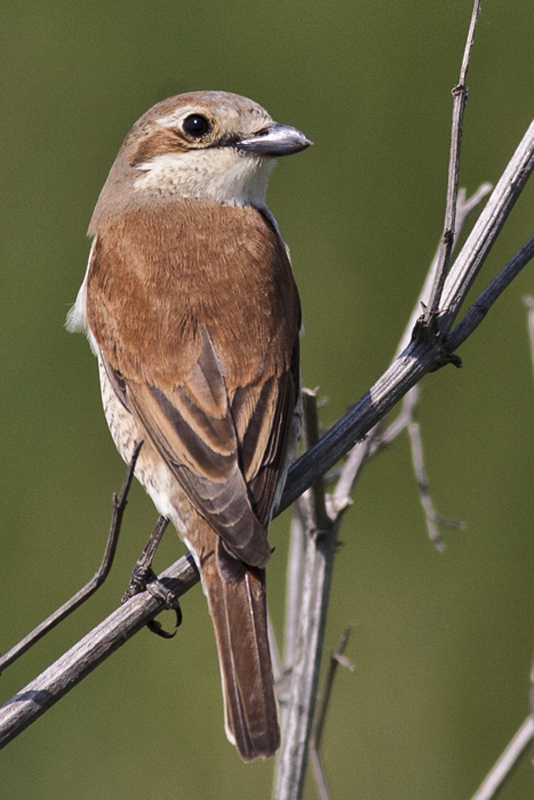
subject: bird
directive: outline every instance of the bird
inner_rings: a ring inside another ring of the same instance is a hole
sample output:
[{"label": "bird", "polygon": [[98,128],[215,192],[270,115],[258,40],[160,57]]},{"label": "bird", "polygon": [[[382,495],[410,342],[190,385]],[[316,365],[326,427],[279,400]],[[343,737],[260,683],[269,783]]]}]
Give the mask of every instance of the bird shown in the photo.
[{"label": "bird", "polygon": [[87,272],[67,320],[68,330],[84,332],[97,358],[103,406],[108,426],[120,455],[128,464],[138,443],[143,441],[134,472],[161,515],[170,519],[195,559],[214,626],[223,693],[226,736],[246,762],[275,755],[281,741],[267,626],[265,568],[272,554],[266,531],[282,491],[298,437],[300,418],[299,332],[302,324],[300,302],[287,248],[264,198],[275,158],[304,150],[313,143],[298,129],[275,122],[262,106],[240,95],[221,91],[195,91],[171,97],[152,106],[134,125],[123,142],[98,199],[87,232],[92,239]]}]

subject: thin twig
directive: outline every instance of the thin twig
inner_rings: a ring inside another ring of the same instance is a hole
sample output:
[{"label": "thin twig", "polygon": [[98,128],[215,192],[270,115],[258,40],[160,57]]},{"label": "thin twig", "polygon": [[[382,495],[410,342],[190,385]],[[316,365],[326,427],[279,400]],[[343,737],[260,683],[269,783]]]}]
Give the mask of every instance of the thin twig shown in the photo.
[{"label": "thin twig", "polygon": [[[495,764],[471,800],[491,800],[496,797],[519,763],[526,749],[534,738],[534,662],[531,668],[529,696],[531,712]],[[533,364],[534,362],[534,303],[533,298],[527,297],[524,302],[528,310],[530,339]]]},{"label": "thin twig", "polygon": [[496,763],[472,798],[472,800],[493,800],[498,794],[503,787],[504,783],[510,776],[519,763],[522,755],[530,743],[534,738],[534,720],[532,716],[528,716]]},{"label": "thin twig", "polygon": [[452,89],[453,99],[453,108],[448,173],[445,216],[443,234],[439,251],[438,264],[433,285],[429,307],[425,315],[424,320],[427,326],[436,317],[439,307],[445,279],[448,272],[455,236],[455,220],[456,214],[463,117],[468,95],[466,81],[471,49],[473,44],[476,25],[480,7],[480,0],[474,0],[470,24],[465,46],[458,84]]},{"label": "thin twig", "polygon": [[466,313],[462,320],[447,338],[447,344],[452,350],[456,350],[474,331],[483,320],[492,306],[504,291],[534,257],[534,234],[502,269],[475,301]]},{"label": "thin twig", "polygon": [[269,612],[267,616],[268,628],[268,634],[272,664],[273,680],[275,684],[281,680],[283,676],[283,668],[281,656],[270,615]]},{"label": "thin twig", "polygon": [[[282,718],[285,724],[283,738],[288,740],[284,759],[280,757],[277,774],[275,797],[286,798],[298,797],[301,789],[306,760],[306,750],[298,746],[302,739],[304,709],[308,709],[307,701],[298,707],[298,714],[293,710],[293,717],[297,716],[299,724],[287,723],[287,708],[283,707]],[[335,517],[336,513],[344,509],[350,502],[350,495],[354,482],[374,443],[379,435],[376,424],[372,429],[370,437],[356,444],[341,471],[339,480],[329,507],[331,517]],[[411,422],[414,408],[418,398],[418,390],[415,385],[406,396],[403,411],[402,426],[397,427],[397,433]],[[437,522],[457,524],[437,515],[432,506],[432,520],[435,529]],[[320,504],[321,494],[315,491],[313,496],[322,515],[323,510]],[[293,770],[288,769],[284,772],[284,766],[290,758],[294,763]],[[297,692],[296,699],[293,693],[293,708],[303,699]],[[292,604],[303,615],[303,608],[298,600]],[[477,199],[489,190],[485,185],[479,192]],[[424,474],[421,460],[419,458],[419,477]],[[462,214],[459,223],[463,223],[469,207]],[[439,544],[439,534],[434,533],[434,538]],[[427,505],[430,500],[427,493],[425,501]],[[296,674],[302,679],[302,672]],[[302,668],[301,658],[298,665]],[[464,196],[460,205],[464,205]],[[297,648],[297,652],[301,653],[301,648]],[[302,562],[298,559],[297,566]],[[408,330],[404,334],[408,337]]]},{"label": "thin twig", "polygon": [[[368,446],[365,452],[365,459],[370,458],[383,448],[391,444],[407,427],[412,419],[415,408],[419,399],[419,387],[416,383],[405,395],[400,412],[394,421],[384,430],[378,425],[372,428],[366,441]],[[430,296],[438,268],[440,250],[439,247],[432,261],[422,288],[395,353],[395,357],[399,357],[408,346],[412,338],[414,328],[421,314],[421,309],[430,307]],[[470,215],[481,201],[488,195],[492,188],[491,184],[484,183],[468,198],[465,189],[461,188],[458,193],[455,221],[454,243],[456,243],[466,221]],[[362,446],[361,442],[356,444],[349,458],[358,458],[357,452]],[[364,464],[358,464],[359,469]]]},{"label": "thin twig", "polygon": [[284,649],[284,668],[288,670],[294,661],[297,633],[300,614],[300,600],[302,592],[303,568],[305,544],[305,538],[303,522],[298,514],[294,512],[291,524],[290,544],[286,584],[287,586]]},{"label": "thin twig", "polygon": [[103,558],[99,568],[92,578],[72,597],[57,609],[46,619],[5,654],[0,660],[0,673],[14,662],[29,649],[92,596],[104,582],[109,574],[115,554],[128,495],[134,473],[135,467],[143,442],[142,441],[135,446],[131,461],[127,468],[119,496],[114,493],[112,497],[113,510],[109,533]]},{"label": "thin twig", "polygon": [[[41,674],[0,708],[0,748],[5,746],[115,651],[165,608],[165,600],[154,597],[148,588],[145,592],[136,595],[121,606]],[[178,598],[199,581],[199,575],[192,557],[188,554],[180,559],[157,578]]]},{"label": "thin twig", "polygon": [[497,184],[448,274],[443,291],[440,315],[440,330],[446,332],[450,330],[473,283],[534,168],[534,120],[527,130]]},{"label": "thin twig", "polygon": [[362,441],[357,443],[350,453],[348,458],[341,471],[334,491],[331,497],[332,510],[334,514],[338,514],[344,510],[352,501],[350,496],[363,465],[369,456],[374,439],[371,434]]},{"label": "thin twig", "polygon": [[429,536],[438,551],[442,552],[446,549],[437,524],[445,525],[459,529],[465,529],[467,526],[465,522],[445,518],[436,512],[429,490],[429,483],[424,464],[420,425],[413,420],[408,426],[413,461],[421,502],[424,512]]},{"label": "thin twig", "polygon": [[[428,481],[424,467],[421,436],[419,426],[414,422],[413,417],[420,394],[419,385],[415,385],[405,395],[400,412],[394,422],[383,432],[378,426],[370,437],[371,441],[368,454],[369,458],[383,447],[389,445],[403,430],[408,429],[414,466],[429,535],[438,550],[442,550],[445,546],[438,528],[438,523],[456,527],[467,527],[463,524],[443,517],[436,512],[428,489]],[[441,248],[438,248],[421,291],[396,352],[397,357],[409,343],[414,326],[419,318],[421,307],[426,308],[431,304],[430,299],[431,289],[435,282],[439,264]],[[466,197],[465,189],[461,188],[458,193],[454,226],[454,242],[455,244],[466,220],[478,204],[491,190],[491,185],[485,182],[470,198]]]},{"label": "thin twig", "polygon": [[[421,310],[430,306],[431,302],[431,293],[438,267],[440,249],[438,248],[429,269],[423,286],[396,351],[395,356],[399,356],[408,345],[412,337],[414,327],[421,315]],[[458,193],[455,225],[454,242],[456,243],[466,221],[480,203],[492,191],[492,185],[486,182],[482,184],[471,197],[466,197],[466,190],[462,187]]]},{"label": "thin twig", "polygon": [[313,725],[310,743],[310,754],[316,782],[321,800],[330,800],[328,786],[320,755],[320,749],[327,712],[329,707],[335,678],[338,666],[342,664],[354,672],[354,666],[344,658],[343,654],[349,640],[353,624],[351,623],[344,628],[336,648],[331,654],[328,669],[318,701],[316,713]]},{"label": "thin twig", "polygon": [[[277,513],[291,505],[311,484],[316,476],[327,472],[376,424],[388,413],[407,392],[429,371],[443,364],[444,350],[437,344],[412,341],[364,396],[335,424],[328,430],[319,443],[304,454],[292,467]],[[467,283],[472,283],[534,167],[534,123],[532,123],[523,138],[451,269],[445,283],[443,313],[451,324],[468,292]],[[477,313],[477,303],[481,302],[485,313],[531,257],[532,240],[528,241],[467,312]],[[478,325],[481,320],[473,321],[464,319],[448,337],[446,354],[453,353]]]},{"label": "thin twig", "polygon": [[526,296],[524,299],[524,303],[527,310],[527,314],[529,337],[531,353],[531,359],[533,368],[534,370],[534,297],[530,296]]},{"label": "thin twig", "polygon": [[[443,365],[447,354],[454,352],[458,345],[452,346],[450,335],[446,352],[436,343],[410,342],[373,386],[323,437],[320,443],[304,454],[293,467],[279,506],[280,512],[293,503],[311,483],[316,475],[325,473],[377,424],[406,393],[414,385],[430,370]],[[441,316],[444,321],[443,331],[451,327],[472,284],[534,168],[534,121],[528,128],[448,274],[444,287]]]}]

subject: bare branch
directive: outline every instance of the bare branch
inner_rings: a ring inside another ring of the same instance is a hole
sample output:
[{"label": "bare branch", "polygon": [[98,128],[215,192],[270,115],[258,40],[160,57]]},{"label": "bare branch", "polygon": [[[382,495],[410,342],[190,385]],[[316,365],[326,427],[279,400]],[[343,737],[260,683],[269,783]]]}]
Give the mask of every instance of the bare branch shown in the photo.
[{"label": "bare branch", "polygon": [[[307,493],[295,503],[296,513],[293,520],[291,552],[289,561],[286,633],[285,679],[277,686],[280,701],[284,751],[281,755],[277,767],[277,797],[298,797],[305,769],[307,750],[305,744],[309,729],[308,725],[314,701],[308,690],[313,686],[311,680],[305,687],[294,682],[293,669],[308,669],[308,675],[315,675],[320,663],[321,645],[319,640],[315,651],[310,651],[310,632],[302,629],[302,598],[306,559],[304,526],[309,537],[316,528],[328,528],[352,502],[350,496],[360,471],[371,452],[377,452],[377,443],[384,444],[386,439],[380,434],[380,424],[373,426],[368,437],[354,446],[339,473],[339,478],[333,495],[325,499],[323,481],[315,481],[311,495]],[[317,444],[318,426],[315,393],[305,389],[303,395],[305,425],[304,432],[305,443],[308,448]],[[409,425],[419,395],[416,385],[405,396],[401,424],[395,428],[395,436]],[[462,191],[456,225],[460,229],[468,214],[489,189],[486,184],[467,202]],[[403,337],[404,342],[408,345],[421,300],[426,299],[437,263],[437,256]],[[320,771],[319,756],[314,755],[316,772]],[[440,519],[434,511],[432,523],[437,533],[436,521]],[[297,626],[300,619],[301,627],[297,646]],[[291,756],[294,762],[288,768],[287,761]],[[393,433],[390,425],[388,436]],[[427,491],[427,503],[431,502]],[[325,783],[322,792],[327,792]]]},{"label": "bare branch", "polygon": [[119,496],[114,493],[112,499],[113,509],[111,523],[103,559],[96,573],[75,595],[62,605],[12,648],[0,659],[0,673],[13,663],[23,654],[92,596],[104,582],[109,574],[115,554],[128,495],[134,473],[135,467],[143,442],[141,441],[134,449],[131,461],[127,468]]},{"label": "bare branch", "polygon": [[333,523],[330,531],[308,538],[306,549],[304,580],[300,610],[300,623],[297,644],[298,658],[293,666],[290,678],[291,682],[285,717],[285,728],[278,760],[274,796],[275,800],[297,800],[301,797],[307,761],[309,740],[317,690],[318,676],[333,564],[336,544],[338,524]]},{"label": "bare branch", "polygon": [[[419,386],[415,385],[405,395],[401,411],[392,424],[384,431],[378,426],[372,429],[366,457],[370,457],[383,447],[388,445],[402,432],[407,428],[410,436],[413,461],[430,538],[439,550],[445,547],[437,527],[437,523],[457,527],[467,527],[463,524],[440,516],[435,511],[428,490],[428,481],[424,468],[422,452],[422,445],[419,427],[413,420],[413,415],[420,396]],[[421,309],[430,305],[430,293],[438,268],[440,251],[439,247],[430,267],[422,289],[418,298],[396,352],[396,357],[408,346],[415,325],[420,316]],[[491,185],[485,182],[470,198],[466,198],[465,188],[460,189],[458,193],[455,223],[454,241],[456,242],[465,222],[477,205],[491,190]],[[362,445],[357,444],[350,455],[349,460]]]},{"label": "bare branch", "polygon": [[[316,393],[306,388],[302,390],[303,415],[305,438],[308,447],[312,447],[318,444],[319,440],[319,427],[317,410]],[[314,527],[316,531],[323,531],[323,529],[327,529],[331,521],[327,513],[326,507],[324,483],[322,474],[316,477],[311,487],[311,497],[312,507],[311,512]]]},{"label": "bare branch", "polygon": [[511,775],[513,771],[518,764],[524,752],[534,737],[534,721],[532,716],[528,716],[496,763],[471,800],[491,800],[496,797],[505,782]]},{"label": "bare branch", "polygon": [[534,256],[534,234],[528,241],[513,257],[491,282],[469,309],[462,320],[447,338],[447,344],[452,350],[456,350],[473,332],[483,320],[491,307],[510,284]]},{"label": "bare branch", "polygon": [[292,519],[291,528],[290,548],[288,562],[286,608],[284,652],[284,666],[286,670],[293,664],[294,660],[298,626],[300,614],[300,599],[302,591],[303,569],[305,545],[305,537],[303,524],[299,515],[295,512]]},{"label": "bare branch", "polygon": [[[479,323],[474,321],[468,314],[448,338],[446,349],[438,343],[411,341],[367,393],[322,437],[321,441],[302,456],[291,469],[278,511],[284,510],[300,496],[319,474],[324,474],[352,448],[427,372],[442,365]],[[481,267],[505,221],[534,167],[534,121],[529,127],[459,254],[445,282],[441,314],[446,326],[450,326],[457,315],[469,288]],[[532,240],[529,240],[471,307],[473,314],[477,315],[477,303],[486,312],[532,256]]]},{"label": "bare branch", "polygon": [[[298,609],[299,616],[297,639],[294,649],[295,659],[291,666],[289,691],[283,717],[284,723],[281,748],[277,760],[274,794],[275,800],[299,800],[302,794],[317,691],[318,680],[338,530],[341,517],[332,520],[327,514],[322,477],[317,475],[315,483],[302,500],[307,505],[302,589]],[[304,418],[307,441],[312,442],[318,440],[318,427],[315,394],[308,390],[303,394]]]},{"label": "bare branch", "polygon": [[356,444],[350,453],[348,458],[342,469],[337,483],[331,499],[333,513],[338,514],[345,510],[352,502],[350,495],[354,487],[356,480],[363,465],[369,456],[373,439],[369,437]]},{"label": "bare branch", "polygon": [[323,687],[320,694],[310,742],[310,752],[314,774],[321,800],[330,800],[327,782],[320,755],[320,749],[326,717],[330,702],[337,669],[340,664],[354,672],[354,666],[342,656],[348,643],[353,625],[351,624],[345,626],[335,650],[331,654],[328,668]]},{"label": "bare branch", "polygon": [[271,656],[272,663],[273,679],[275,683],[280,681],[283,676],[283,670],[282,661],[274,629],[270,615],[268,613],[268,633]]},{"label": "bare branch", "polygon": [[524,299],[524,303],[527,309],[529,338],[531,350],[531,358],[533,367],[534,369],[534,297],[530,296],[526,296]]},{"label": "bare branch", "polygon": [[442,552],[446,549],[442,538],[435,520],[436,514],[429,491],[429,485],[427,476],[424,467],[422,446],[422,442],[420,432],[420,425],[416,422],[412,421],[408,426],[408,431],[410,439],[413,463],[421,501],[425,515],[426,522],[429,536],[438,551]]},{"label": "bare branch", "polygon": [[[439,247],[430,266],[427,276],[406,327],[395,354],[397,357],[407,347],[412,337],[414,327],[421,314],[423,308],[430,306],[431,289],[434,283],[439,259]],[[492,188],[491,184],[483,183],[471,197],[466,198],[466,193],[464,188],[459,189],[456,216],[454,239],[455,244],[467,219],[481,201],[488,195]]]},{"label": "bare branch", "polygon": [[[122,605],[98,626],[10,700],[0,710],[0,748],[4,747],[109,656],[165,608],[164,601],[153,596],[148,588],[145,592],[138,594]],[[192,556],[186,555],[162,573],[159,579],[177,597],[181,596],[200,580]]]},{"label": "bare branch", "polygon": [[424,464],[420,427],[417,422],[413,421],[408,425],[408,431],[410,439],[414,468],[429,535],[437,550],[441,552],[445,550],[445,545],[439,531],[438,524],[463,529],[467,527],[466,523],[446,518],[438,514],[435,509],[429,490],[429,484]]},{"label": "bare branch", "polygon": [[[443,364],[445,355],[439,343],[418,342],[410,341],[368,393],[331,428],[318,444],[303,455],[292,468],[279,507],[280,512],[293,503],[312,482],[317,474],[324,474],[352,448],[427,372]],[[445,282],[441,316],[444,321],[443,330],[451,326],[472,283],[479,271],[506,219],[534,168],[534,121],[529,127],[454,263]],[[448,353],[454,352],[466,337],[455,340],[451,334],[448,338]],[[488,297],[490,305],[495,302],[500,292]],[[506,268],[511,280],[517,274]],[[484,185],[479,192],[488,190]]]},{"label": "bare branch", "polygon": [[470,25],[465,46],[458,84],[452,89],[453,99],[453,113],[452,118],[445,215],[443,234],[439,250],[438,263],[432,290],[430,304],[424,318],[427,325],[437,315],[444,283],[448,270],[454,244],[459,172],[463,117],[468,95],[466,81],[471,49],[474,41],[474,37],[477,20],[480,9],[480,0],[474,0]]},{"label": "bare branch", "polygon": [[474,281],[512,209],[534,168],[534,120],[527,130],[466,241],[447,276],[442,297],[440,316],[440,330],[444,332],[449,331]]}]

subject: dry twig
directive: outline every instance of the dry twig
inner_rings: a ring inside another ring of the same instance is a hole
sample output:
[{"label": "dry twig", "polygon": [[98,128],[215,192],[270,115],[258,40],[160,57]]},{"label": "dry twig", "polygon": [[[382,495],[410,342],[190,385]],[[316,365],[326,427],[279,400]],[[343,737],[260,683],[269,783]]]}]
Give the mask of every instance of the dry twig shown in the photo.
[{"label": "dry twig", "polygon": [[[518,765],[528,746],[534,740],[534,663],[532,664],[530,680],[530,714],[525,720],[490,771],[471,800],[493,800],[498,794],[514,770]],[[528,324],[532,363],[534,368],[534,297],[525,297],[524,301],[528,314]]]},{"label": "dry twig", "polygon": [[[355,445],[340,472],[333,495],[325,497],[323,480],[316,480],[312,488],[297,501],[292,530],[286,609],[286,629],[285,680],[278,689],[282,710],[282,746],[277,763],[274,794],[275,800],[301,797],[312,728],[318,675],[321,660],[325,620],[336,539],[343,512],[352,502],[350,497],[360,471],[370,454],[374,443],[386,441],[380,435],[381,425],[375,424],[365,439]],[[414,455],[428,527],[437,546],[440,541],[436,522],[449,522],[434,512],[423,467],[421,447]],[[303,390],[306,448],[314,447],[318,442],[317,408],[314,391]],[[395,436],[411,424],[418,393],[416,385],[407,394],[401,414],[402,422],[395,427]],[[474,206],[472,200],[466,201],[462,192],[458,222],[458,231]],[[409,339],[413,320],[426,294],[419,298],[409,324],[402,337],[398,352]],[[315,535],[318,530],[324,532],[324,539],[329,545],[322,554],[317,552]],[[428,292],[438,261],[436,256],[431,266],[423,292]],[[476,193],[479,200],[490,189],[486,186]],[[315,597],[316,604],[310,612],[310,596]],[[320,785],[320,791],[326,791],[324,780]],[[318,766],[315,775],[322,774]]]},{"label": "dry twig", "polygon": [[[473,304],[460,324],[448,334],[443,343],[429,343],[412,340],[365,395],[322,437],[321,441],[302,456],[291,469],[278,511],[282,511],[294,502],[312,482],[317,475],[324,474],[378,423],[426,373],[442,366],[475,329],[506,287],[519,273],[534,255],[534,242],[530,239],[507,264]],[[534,169],[534,123],[532,121],[449,272],[444,287],[440,315],[443,332],[450,330],[473,282],[489,253],[505,221]]]},{"label": "dry twig", "polygon": [[331,654],[327,672],[321,692],[318,699],[318,705],[313,725],[310,743],[310,754],[316,783],[321,800],[330,800],[330,796],[327,781],[320,754],[320,749],[326,717],[331,698],[334,681],[339,664],[347,667],[350,671],[354,671],[354,667],[343,655],[349,640],[353,624],[348,624],[344,629],[335,649]]},{"label": "dry twig", "polygon": [[[275,799],[297,798],[301,796],[305,774],[317,691],[319,673],[337,537],[341,516],[328,514],[322,476],[318,476],[311,487],[298,502],[300,515],[304,522],[304,553],[295,551],[302,567],[301,594],[294,598],[298,612],[298,625],[290,620],[296,639],[288,644],[294,656],[289,677],[289,688],[284,705],[282,745],[277,760],[274,794]],[[315,393],[304,389],[303,398],[305,437],[310,444],[318,442],[318,423]],[[295,614],[295,607],[290,613]]]},{"label": "dry twig", "polygon": [[128,495],[134,473],[136,462],[143,443],[142,440],[135,448],[129,465],[126,471],[122,486],[118,496],[114,493],[112,497],[113,512],[104,555],[101,563],[96,573],[79,591],[0,658],[0,673],[9,666],[92,596],[104,582],[109,574],[115,554]]},{"label": "dry twig", "polygon": [[493,800],[498,794],[506,781],[511,775],[514,769],[518,764],[523,753],[534,737],[534,720],[532,716],[528,716],[524,722],[481,785],[471,800]]},{"label": "dry twig", "polygon": [[524,303],[527,309],[527,313],[528,327],[530,346],[531,352],[531,358],[533,369],[534,371],[534,297],[530,296],[526,296],[524,299]]},{"label": "dry twig", "polygon": [[[103,661],[162,611],[166,601],[150,594],[150,584],[146,591],[133,597],[120,607],[3,706],[0,710],[0,748],[5,746],[85,677]],[[182,595],[200,580],[192,557],[187,554],[160,575],[159,580],[177,597]]]},{"label": "dry twig", "polygon": [[448,271],[455,238],[458,185],[463,117],[468,95],[466,81],[471,50],[473,44],[476,25],[480,8],[480,0],[475,0],[472,11],[472,15],[464,51],[458,84],[452,89],[453,99],[453,109],[451,129],[451,140],[449,158],[444,230],[439,250],[438,261],[428,308],[425,313],[424,320],[426,326],[431,325],[438,312],[445,279]]}]

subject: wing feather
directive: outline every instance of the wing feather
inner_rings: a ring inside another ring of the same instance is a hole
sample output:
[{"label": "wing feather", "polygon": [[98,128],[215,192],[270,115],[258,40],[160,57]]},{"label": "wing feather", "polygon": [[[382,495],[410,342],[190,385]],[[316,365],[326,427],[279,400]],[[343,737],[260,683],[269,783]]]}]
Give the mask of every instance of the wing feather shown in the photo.
[{"label": "wing feather", "polygon": [[[266,531],[278,485],[284,474],[289,449],[294,438],[294,411],[298,394],[297,350],[300,307],[285,248],[277,233],[255,209],[216,209],[204,205],[196,211],[206,216],[206,229],[213,231],[213,238],[202,242],[201,250],[186,254],[187,242],[197,242],[187,226],[191,208],[181,203],[160,218],[165,235],[158,250],[144,248],[143,217],[122,220],[121,229],[100,232],[88,276],[88,319],[111,383],[121,402],[134,416],[141,435],[150,439],[199,513],[211,524],[228,549],[248,565],[264,567],[271,556]],[[248,239],[249,245],[245,250],[233,244]],[[239,261],[224,263],[228,252]],[[252,315],[251,298],[257,298],[256,311]],[[235,268],[238,282],[229,280]],[[169,225],[175,213],[176,227]]]}]

